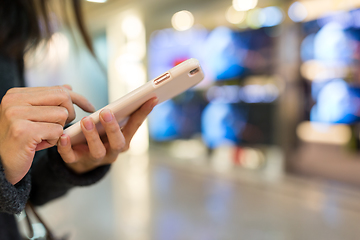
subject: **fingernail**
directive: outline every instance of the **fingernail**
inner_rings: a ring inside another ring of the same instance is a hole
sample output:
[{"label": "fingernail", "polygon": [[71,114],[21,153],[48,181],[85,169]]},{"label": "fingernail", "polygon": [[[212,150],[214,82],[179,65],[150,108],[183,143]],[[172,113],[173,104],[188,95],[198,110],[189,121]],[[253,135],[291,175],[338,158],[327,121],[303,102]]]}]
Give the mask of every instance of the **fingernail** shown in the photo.
[{"label": "fingernail", "polygon": [[101,111],[101,116],[105,122],[109,122],[113,120],[113,116],[112,112],[108,109],[105,109]]},{"label": "fingernail", "polygon": [[64,135],[62,135],[60,139],[60,143],[62,146],[66,146],[68,144],[68,140],[66,136]]},{"label": "fingernail", "polygon": [[155,98],[152,103],[151,106],[153,109],[158,103],[158,98]]},{"label": "fingernail", "polygon": [[94,128],[94,125],[92,121],[89,117],[84,117],[82,121],[83,124],[86,130],[90,131],[91,130]]}]

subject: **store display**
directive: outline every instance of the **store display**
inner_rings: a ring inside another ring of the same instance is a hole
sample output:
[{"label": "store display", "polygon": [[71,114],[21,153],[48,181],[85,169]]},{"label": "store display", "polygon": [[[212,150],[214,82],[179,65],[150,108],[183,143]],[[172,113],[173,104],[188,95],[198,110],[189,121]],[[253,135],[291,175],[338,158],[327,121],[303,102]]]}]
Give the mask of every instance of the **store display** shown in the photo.
[{"label": "store display", "polygon": [[194,27],[187,31],[181,32],[170,29],[156,31],[151,36],[149,44],[149,56],[148,60],[150,77],[156,76],[160,72],[179,63],[185,59],[192,57],[197,58],[201,62],[205,75],[205,80],[195,88],[175,99],[159,105],[149,116],[149,129],[152,140],[157,141],[167,141],[177,139],[187,139],[200,134],[207,147],[212,149],[224,145],[239,145],[274,144],[273,122],[275,111],[275,103],[280,93],[274,75],[274,38],[268,35],[268,29],[246,30],[240,31],[221,26],[211,31],[198,27]]}]

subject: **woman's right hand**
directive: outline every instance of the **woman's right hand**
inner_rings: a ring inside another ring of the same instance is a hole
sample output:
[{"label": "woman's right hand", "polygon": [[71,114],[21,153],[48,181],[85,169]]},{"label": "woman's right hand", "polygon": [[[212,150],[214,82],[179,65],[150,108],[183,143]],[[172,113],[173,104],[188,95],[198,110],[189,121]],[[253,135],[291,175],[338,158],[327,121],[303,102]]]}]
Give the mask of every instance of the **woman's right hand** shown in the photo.
[{"label": "woman's right hand", "polygon": [[65,86],[26,88],[12,88],[6,93],[1,102],[0,109],[0,155],[6,178],[10,183],[15,184],[21,180],[29,170],[33,160],[36,151],[51,147],[55,145],[62,134],[64,125],[72,121],[75,118],[74,103],[84,110],[92,113],[95,109],[86,98],[72,91],[70,86],[64,85]]}]

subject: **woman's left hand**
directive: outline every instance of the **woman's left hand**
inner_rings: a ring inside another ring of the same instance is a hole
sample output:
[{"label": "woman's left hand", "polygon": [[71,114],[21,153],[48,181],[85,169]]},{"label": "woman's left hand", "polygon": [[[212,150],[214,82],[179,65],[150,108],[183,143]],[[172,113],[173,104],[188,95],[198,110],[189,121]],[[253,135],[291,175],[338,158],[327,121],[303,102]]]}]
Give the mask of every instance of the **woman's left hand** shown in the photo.
[{"label": "woman's left hand", "polygon": [[121,130],[111,110],[105,109],[100,112],[100,120],[105,130],[106,134],[105,140],[100,138],[93,121],[90,117],[86,117],[81,120],[81,127],[87,141],[87,144],[81,144],[72,146],[68,135],[63,134],[59,140],[58,145],[58,151],[64,161],[71,170],[78,174],[84,173],[94,169],[99,166],[113,163],[117,158],[118,154],[127,150],[128,150],[130,142],[135,133],[141,125],[158,101],[157,98],[153,98],[145,103],[135,112],[131,115],[125,126]]}]

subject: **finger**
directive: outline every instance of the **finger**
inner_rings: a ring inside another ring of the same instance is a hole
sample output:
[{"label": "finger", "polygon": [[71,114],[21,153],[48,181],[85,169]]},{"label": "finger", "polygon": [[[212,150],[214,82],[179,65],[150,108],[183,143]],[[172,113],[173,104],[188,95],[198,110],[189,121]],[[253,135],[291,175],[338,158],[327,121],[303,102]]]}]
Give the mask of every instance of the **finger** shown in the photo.
[{"label": "finger", "polygon": [[14,105],[21,105],[44,106],[60,106],[64,107],[68,110],[69,114],[68,118],[68,122],[75,118],[75,113],[71,97],[69,92],[70,91],[63,87],[58,86],[54,87],[41,88],[41,87],[33,89],[29,88],[24,89],[24,91],[19,91],[18,89],[14,89],[10,94],[4,97],[6,101],[10,102]]},{"label": "finger", "polygon": [[44,141],[44,140],[39,144],[37,145],[35,151],[38,151],[46,149],[51,147],[55,145],[53,144],[52,144],[47,141]]},{"label": "finger", "polygon": [[58,141],[57,148],[58,151],[63,160],[67,163],[73,163],[77,161],[77,158],[75,153],[73,149],[72,148],[69,135],[63,134]]},{"label": "finger", "polygon": [[69,93],[74,104],[75,104],[85,111],[90,113],[95,112],[95,107],[84,97],[83,96],[72,91],[72,89],[71,85],[65,84],[64,83],[63,87],[69,90],[70,90]]},{"label": "finger", "polygon": [[40,122],[57,123],[64,126],[69,114],[66,108],[58,106],[13,106],[5,109],[4,115],[9,119],[24,119],[35,122]]},{"label": "finger", "polygon": [[129,144],[133,136],[138,129],[146,118],[147,116],[152,110],[156,105],[158,103],[158,99],[156,97],[149,100],[145,103],[136,111],[131,115],[127,123],[123,128],[122,131],[124,136],[126,140],[126,143]]},{"label": "finger", "polygon": [[72,87],[70,85],[66,84],[61,86],[43,87],[17,87],[9,89],[8,93],[26,93],[37,92],[48,91],[49,89],[62,87],[67,89],[68,90],[72,90]]},{"label": "finger", "polygon": [[120,127],[115,118],[114,114],[108,109],[105,109],[100,112],[100,121],[102,124],[105,130],[107,138],[111,151],[115,154],[117,154],[121,152],[125,145],[125,139],[123,134],[121,131]]},{"label": "finger", "polygon": [[75,118],[75,112],[73,107],[73,103],[77,105],[84,110],[88,112],[94,112],[95,108],[86,98],[79,94],[69,90],[68,88],[61,86],[56,86],[54,87],[45,87],[23,88],[14,88],[9,91],[13,99],[17,102],[25,102],[31,105],[40,106],[62,106],[66,107],[69,112],[69,119],[72,120]]},{"label": "finger", "polygon": [[95,112],[95,107],[83,96],[79,94],[72,91],[69,91],[69,92],[72,102],[78,106],[85,111],[91,113]]},{"label": "finger", "polygon": [[68,89],[68,90],[72,90],[72,86],[68,84],[63,84],[65,85],[61,85],[64,87]]},{"label": "finger", "polygon": [[55,145],[60,137],[63,133],[63,127],[59,124],[50,123],[36,122],[38,123],[28,121],[29,124],[25,124],[24,126],[19,128],[23,128],[22,132],[29,131],[24,128],[30,128],[32,133],[31,137],[34,142],[37,146],[36,145],[36,150],[41,150]]},{"label": "finger", "polygon": [[49,87],[15,87],[10,89],[9,88],[8,93],[19,93],[30,92],[34,92],[46,89],[47,88]]},{"label": "finger", "polygon": [[88,147],[89,147],[89,151],[91,155],[96,162],[100,161],[105,157],[106,153],[106,149],[100,138],[100,137],[93,121],[91,117],[86,117],[81,120],[81,124],[82,131],[87,141]]},{"label": "finger", "polygon": [[10,89],[9,92],[10,93],[28,92],[36,92],[48,90],[49,88],[58,87],[63,87],[69,90],[73,90],[72,89],[71,85],[67,84],[65,84],[61,86],[44,87],[15,87]]},{"label": "finger", "polygon": [[34,141],[35,139],[38,145],[41,141],[45,140],[52,143],[52,144],[56,144],[56,143],[59,138],[63,133],[63,127],[59,124],[52,123],[36,122],[29,122],[32,123],[28,126],[32,129],[31,130],[32,133],[36,133],[34,137]]}]

